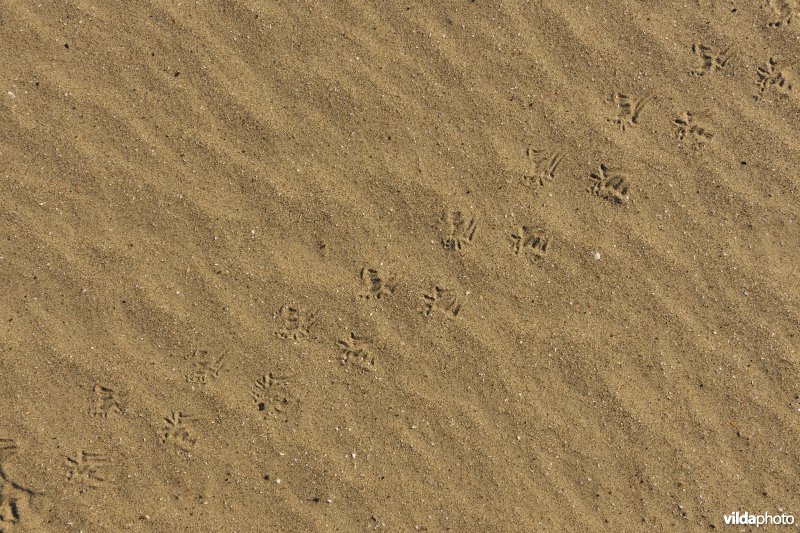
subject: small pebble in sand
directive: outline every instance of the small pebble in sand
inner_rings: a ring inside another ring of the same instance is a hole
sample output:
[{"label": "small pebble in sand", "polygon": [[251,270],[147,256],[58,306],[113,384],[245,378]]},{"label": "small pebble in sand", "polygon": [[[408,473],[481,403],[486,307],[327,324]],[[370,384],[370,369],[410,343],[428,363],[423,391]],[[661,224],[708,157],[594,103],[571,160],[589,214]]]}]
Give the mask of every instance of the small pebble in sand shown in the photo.
[{"label": "small pebble in sand", "polygon": [[601,258],[601,256],[600,252],[594,251],[596,252],[592,252],[592,257],[596,260],[600,260]]}]

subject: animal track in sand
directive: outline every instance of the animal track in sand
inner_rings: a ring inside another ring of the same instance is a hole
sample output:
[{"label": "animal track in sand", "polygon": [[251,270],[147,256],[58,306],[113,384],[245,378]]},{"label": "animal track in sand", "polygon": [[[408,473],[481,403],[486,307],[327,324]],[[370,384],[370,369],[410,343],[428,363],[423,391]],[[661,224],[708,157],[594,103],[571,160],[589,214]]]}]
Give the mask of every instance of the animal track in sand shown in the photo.
[{"label": "animal track in sand", "polygon": [[797,2],[788,0],[767,0],[766,5],[770,10],[771,18],[767,24],[769,27],[776,28],[784,26],[788,26],[792,22],[794,15],[798,8]]},{"label": "animal track in sand", "polygon": [[191,373],[186,375],[187,382],[193,383],[206,384],[217,379],[225,363],[225,355],[221,356],[215,359],[209,355],[207,350],[194,350],[189,358],[193,361],[194,368]]},{"label": "animal track in sand", "polygon": [[693,147],[698,148],[703,146],[712,139],[714,135],[708,128],[698,121],[697,117],[694,113],[687,111],[673,121],[675,128],[675,135],[679,140],[689,142]]},{"label": "animal track in sand", "polygon": [[350,364],[362,370],[374,370],[375,358],[370,349],[366,339],[351,332],[348,337],[338,341],[336,343],[340,350],[342,355],[341,361],[343,365]]},{"label": "animal track in sand", "polygon": [[722,50],[721,51],[701,43],[694,43],[692,46],[692,52],[698,59],[698,64],[690,73],[696,76],[704,76],[715,71],[724,69],[732,56],[731,48],[729,47]]},{"label": "animal track in sand", "polygon": [[629,128],[637,124],[642,111],[648,103],[654,99],[653,95],[648,93],[641,97],[635,97],[617,92],[613,92],[610,97],[610,103],[615,107],[614,114],[607,120],[617,126],[624,132]]},{"label": "animal track in sand", "polygon": [[428,293],[422,295],[423,305],[421,312],[424,316],[429,317],[433,315],[435,311],[440,311],[450,316],[455,317],[461,312],[462,306],[461,300],[454,291],[441,287],[437,285]]},{"label": "animal track in sand", "polygon": [[286,378],[277,376],[270,372],[258,378],[254,383],[251,389],[250,395],[258,410],[270,415],[284,413],[288,408],[290,403],[287,395],[288,381]]},{"label": "animal track in sand", "polygon": [[164,418],[164,423],[161,434],[161,442],[164,444],[173,444],[185,451],[190,451],[195,447],[197,440],[187,422],[194,420],[194,417],[181,411],[173,411]]},{"label": "animal track in sand", "polygon": [[511,234],[512,245],[512,249],[517,256],[524,255],[528,255],[533,261],[541,259],[545,257],[550,246],[550,239],[538,230],[530,226],[523,226]]},{"label": "animal track in sand", "polygon": [[311,330],[315,323],[316,312],[295,307],[288,305],[283,305],[277,313],[276,318],[279,322],[280,326],[275,335],[284,340],[294,340],[296,341],[308,338]]},{"label": "animal track in sand", "polygon": [[109,459],[103,454],[90,452],[83,449],[76,457],[67,457],[67,480],[82,485],[81,493],[98,487],[105,481],[104,468]]},{"label": "animal track in sand", "polygon": [[477,220],[473,217],[460,211],[448,211],[442,217],[441,221],[443,226],[444,236],[441,241],[444,248],[450,250],[461,250],[473,241],[477,227]]},{"label": "animal track in sand", "polygon": [[0,438],[0,465],[8,457],[16,453],[18,446],[15,440],[10,438]]},{"label": "animal track in sand", "polygon": [[96,383],[93,389],[94,394],[93,404],[89,415],[96,417],[107,418],[111,414],[124,415],[126,410],[126,394],[123,392],[119,392],[112,388],[104,386]]},{"label": "animal track in sand", "polygon": [[564,156],[558,152],[552,152],[529,148],[526,149],[526,154],[529,164],[529,171],[523,175],[524,180],[530,185],[537,185],[541,187],[555,178],[555,173]]},{"label": "animal track in sand", "polygon": [[23,526],[25,521],[24,517],[32,497],[38,494],[33,491],[10,479],[0,464],[0,532],[5,531],[5,527],[12,526]]},{"label": "animal track in sand", "polygon": [[392,295],[396,288],[397,284],[396,276],[391,273],[384,270],[368,267],[363,267],[360,272],[360,277],[362,284],[363,291],[359,296],[365,299],[380,299]]},{"label": "animal track in sand", "polygon": [[591,172],[590,177],[592,184],[588,190],[592,193],[602,198],[616,203],[623,204],[629,202],[629,194],[630,186],[628,180],[620,174],[611,172],[607,165],[601,164],[597,172]]},{"label": "animal track in sand", "polygon": [[15,440],[10,438],[0,438],[0,532],[4,531],[9,527],[25,526],[25,519],[32,497],[40,494],[14,481],[6,474],[2,463],[10,456],[16,453],[18,446]]},{"label": "animal track in sand", "polygon": [[765,65],[757,68],[758,84],[760,94],[758,98],[762,98],[764,94],[768,89],[772,88],[776,89],[778,93],[787,96],[792,92],[793,84],[789,79],[786,71],[780,69],[780,62],[774,58],[770,58]]}]

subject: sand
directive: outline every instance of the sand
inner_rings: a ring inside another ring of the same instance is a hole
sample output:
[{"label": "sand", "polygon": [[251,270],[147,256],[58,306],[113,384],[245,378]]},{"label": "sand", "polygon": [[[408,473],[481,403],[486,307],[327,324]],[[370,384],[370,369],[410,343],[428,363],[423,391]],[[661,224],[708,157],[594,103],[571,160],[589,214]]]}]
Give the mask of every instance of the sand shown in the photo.
[{"label": "sand", "polygon": [[0,9],[0,531],[662,531],[724,529],[723,516],[734,511],[800,514],[800,369],[797,350],[800,327],[800,179],[800,6],[794,1],[540,1],[352,2],[8,0]]}]

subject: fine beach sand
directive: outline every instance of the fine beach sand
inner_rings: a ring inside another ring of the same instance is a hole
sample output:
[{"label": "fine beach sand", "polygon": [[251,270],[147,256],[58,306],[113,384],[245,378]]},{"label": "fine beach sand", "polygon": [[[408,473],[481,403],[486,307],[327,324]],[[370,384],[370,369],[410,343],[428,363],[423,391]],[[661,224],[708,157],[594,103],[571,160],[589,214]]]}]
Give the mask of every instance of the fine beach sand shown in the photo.
[{"label": "fine beach sand", "polygon": [[724,530],[723,515],[736,511],[800,514],[800,177],[800,5],[794,0],[566,1],[325,2],[248,0],[8,1],[0,7],[0,531],[640,531]]}]

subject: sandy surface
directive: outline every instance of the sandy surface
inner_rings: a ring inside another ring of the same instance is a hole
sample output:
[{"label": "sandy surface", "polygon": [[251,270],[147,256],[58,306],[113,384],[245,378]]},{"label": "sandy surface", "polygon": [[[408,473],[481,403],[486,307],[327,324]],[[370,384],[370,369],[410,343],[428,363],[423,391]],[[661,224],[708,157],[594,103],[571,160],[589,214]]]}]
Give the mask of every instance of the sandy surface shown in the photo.
[{"label": "sandy surface", "polygon": [[359,2],[7,0],[0,7],[0,531],[660,531],[724,529],[723,514],[740,511],[800,514],[800,369],[797,348],[800,329],[800,179],[800,5],[792,1],[557,1]]}]

